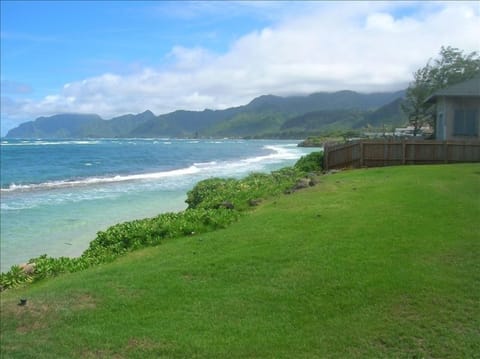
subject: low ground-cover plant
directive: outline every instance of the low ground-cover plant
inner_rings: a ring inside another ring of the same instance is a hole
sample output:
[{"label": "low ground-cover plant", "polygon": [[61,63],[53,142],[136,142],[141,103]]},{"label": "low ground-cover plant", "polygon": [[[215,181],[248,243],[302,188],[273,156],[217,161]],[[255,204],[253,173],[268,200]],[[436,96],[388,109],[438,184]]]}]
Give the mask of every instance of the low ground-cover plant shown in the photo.
[{"label": "low ground-cover plant", "polygon": [[18,266],[13,266],[9,272],[0,274],[0,291],[26,283],[33,282],[47,277],[51,277],[66,272],[75,272],[102,263],[107,263],[128,252],[145,247],[158,245],[165,239],[174,238],[199,233],[203,233],[225,227],[237,220],[241,213],[257,204],[263,199],[283,193],[289,193],[296,188],[296,184],[309,173],[320,171],[323,155],[319,151],[301,158],[294,167],[287,167],[267,174],[261,173],[253,173],[243,179],[221,178],[212,178],[199,182],[187,195],[188,210],[176,213],[164,213],[155,217],[121,223],[113,226],[104,231],[98,232],[96,237],[80,257],[72,258],[64,257],[54,258],[44,255],[28,260],[31,270],[26,271]]},{"label": "low ground-cover plant", "polygon": [[79,257],[74,258],[64,257],[55,258],[44,255],[28,260],[32,269],[28,273],[19,266],[12,266],[11,270],[0,275],[0,289],[3,290],[26,283],[37,281],[44,278],[55,276],[61,273],[79,271],[97,264],[110,262],[122,255],[133,250],[159,244],[165,239],[206,232],[222,228],[237,220],[241,213],[222,208],[214,210],[201,208],[187,210],[182,212],[161,214],[156,217],[132,221],[118,224],[97,233],[97,237],[91,242],[87,250]]},{"label": "low ground-cover plant", "polygon": [[105,250],[114,254],[118,254],[136,249],[159,244],[163,239],[172,238],[198,233],[202,233],[226,227],[238,218],[238,212],[232,211],[225,209],[212,210],[206,209],[192,209],[176,213],[165,213],[153,218],[132,221],[115,225],[102,232],[98,233],[96,239],[90,243],[89,247],[82,256],[89,256],[94,255],[100,251]]}]

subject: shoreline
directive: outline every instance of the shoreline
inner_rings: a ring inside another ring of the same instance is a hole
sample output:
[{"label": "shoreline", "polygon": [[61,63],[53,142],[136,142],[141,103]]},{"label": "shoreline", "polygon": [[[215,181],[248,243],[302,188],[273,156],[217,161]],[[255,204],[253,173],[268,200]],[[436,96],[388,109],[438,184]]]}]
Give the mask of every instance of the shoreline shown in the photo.
[{"label": "shoreline", "polygon": [[[109,185],[109,190],[117,186],[120,198],[102,198],[74,203],[65,203],[44,209],[26,209],[30,216],[41,216],[43,222],[30,241],[34,244],[33,248],[27,240],[17,241],[2,241],[2,273],[8,271],[12,265],[21,264],[43,253],[56,257],[64,256],[73,257],[81,255],[95,237],[96,233],[116,224],[143,218],[153,217],[161,213],[182,210],[186,208],[185,200],[187,192],[199,181],[212,176],[243,178],[251,172],[257,172],[260,165],[264,173],[293,164],[300,157],[311,151],[296,151],[295,144],[288,141],[278,141],[288,146],[290,152],[297,153],[294,159],[288,157],[271,162],[263,156],[261,160],[249,161],[242,167],[220,173],[207,173],[203,176],[190,176],[183,178],[181,183],[175,177],[171,179],[177,188],[173,190],[149,188],[138,189],[139,184],[144,186],[145,182],[132,181]],[[29,234],[24,235],[15,228],[23,228],[25,221],[29,219],[13,216],[13,212],[8,212],[2,220],[9,221],[17,237],[26,239]],[[49,212],[60,210],[61,218],[53,219],[54,214]],[[2,238],[8,238],[7,228],[2,226]],[[51,193],[60,195],[63,190],[59,189]],[[90,229],[83,229],[85,221]],[[59,234],[55,234],[51,231],[56,229]],[[70,189],[66,188],[64,193],[68,193]],[[249,169],[252,164],[255,169]],[[105,221],[109,216],[111,220]],[[278,156],[278,151],[273,153]],[[48,240],[37,240],[41,238]]]},{"label": "shoreline", "polygon": [[56,258],[45,255],[29,259],[27,262],[14,265],[9,272],[1,273],[1,291],[22,283],[34,281],[66,272],[76,272],[103,263],[111,262],[118,257],[137,249],[159,245],[166,239],[182,237],[213,231],[226,227],[238,220],[243,213],[256,206],[265,199],[281,193],[288,194],[316,184],[311,174],[307,175],[306,169],[313,164],[317,170],[321,171],[321,164],[316,153],[315,156],[305,156],[293,166],[285,167],[266,173],[253,173],[240,179],[228,178],[208,178],[197,183],[187,193],[187,209],[179,212],[167,212],[152,218],[146,218],[119,223],[97,233],[97,237],[90,242],[87,249],[78,257],[71,258],[65,257]]}]

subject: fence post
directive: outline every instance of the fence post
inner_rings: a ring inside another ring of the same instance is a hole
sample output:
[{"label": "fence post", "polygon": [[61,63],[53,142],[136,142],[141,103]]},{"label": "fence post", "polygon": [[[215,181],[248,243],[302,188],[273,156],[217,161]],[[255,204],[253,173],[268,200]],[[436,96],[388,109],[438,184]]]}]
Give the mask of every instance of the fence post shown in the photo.
[{"label": "fence post", "polygon": [[328,151],[328,145],[326,142],[324,145],[324,150],[323,163],[324,171],[328,171],[329,166]]},{"label": "fence post", "polygon": [[387,160],[389,151],[388,150],[388,145],[386,139],[384,139],[384,146],[383,161],[383,165],[384,167],[387,166]]},{"label": "fence post", "polygon": [[444,143],[444,163],[447,164],[448,164],[448,141],[445,140]]},{"label": "fence post", "polygon": [[405,165],[406,163],[406,142],[405,138],[403,138],[402,143],[402,164]]},{"label": "fence post", "polygon": [[364,144],[362,140],[360,140],[359,144],[360,156],[360,160],[359,167],[362,168],[364,167]]}]

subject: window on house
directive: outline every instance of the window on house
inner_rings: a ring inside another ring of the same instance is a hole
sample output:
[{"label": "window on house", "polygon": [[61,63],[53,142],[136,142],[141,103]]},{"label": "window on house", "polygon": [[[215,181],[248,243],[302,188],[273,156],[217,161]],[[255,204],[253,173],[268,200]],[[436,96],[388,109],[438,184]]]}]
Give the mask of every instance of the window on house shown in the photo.
[{"label": "window on house", "polygon": [[456,109],[454,116],[454,135],[463,136],[478,136],[478,120],[477,122],[478,114],[478,109]]}]

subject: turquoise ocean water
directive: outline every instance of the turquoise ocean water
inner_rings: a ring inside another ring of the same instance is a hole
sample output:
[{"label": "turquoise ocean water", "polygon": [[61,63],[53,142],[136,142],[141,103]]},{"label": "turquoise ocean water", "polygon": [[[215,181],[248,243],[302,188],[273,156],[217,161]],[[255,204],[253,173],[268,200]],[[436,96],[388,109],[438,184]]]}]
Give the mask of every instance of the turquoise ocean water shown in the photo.
[{"label": "turquoise ocean water", "polygon": [[1,272],[6,271],[13,265],[45,253],[51,256],[78,256],[88,247],[88,243],[95,238],[96,232],[116,223],[139,218],[151,217],[163,212],[185,210],[186,192],[192,188],[196,182],[209,177],[243,177],[252,172],[267,172],[290,165],[312,149],[299,148],[296,141],[252,140],[192,140],[158,139],[32,140],[1,140],[1,183],[0,246]]}]

